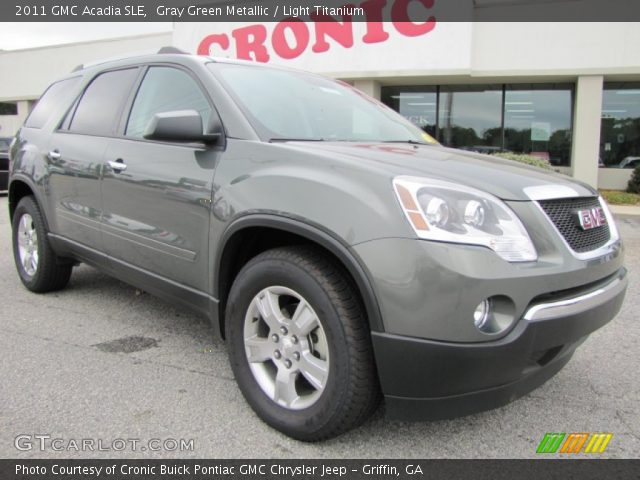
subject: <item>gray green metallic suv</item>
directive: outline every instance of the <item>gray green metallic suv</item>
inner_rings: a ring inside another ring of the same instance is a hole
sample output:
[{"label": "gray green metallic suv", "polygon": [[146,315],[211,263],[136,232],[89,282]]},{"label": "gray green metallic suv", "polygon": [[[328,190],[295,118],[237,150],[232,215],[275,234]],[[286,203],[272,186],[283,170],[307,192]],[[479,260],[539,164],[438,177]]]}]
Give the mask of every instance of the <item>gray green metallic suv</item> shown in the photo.
[{"label": "gray green metallic suv", "polygon": [[388,417],[419,420],[463,415],[503,405],[534,389],[561,369],[588,335],[611,320],[620,308],[627,285],[621,242],[610,212],[595,190],[570,178],[488,156],[445,148],[391,110],[344,83],[301,72],[163,51],[158,54],[84,66],[49,87],[12,143],[9,200],[15,261],[22,283],[35,293],[64,288],[74,266],[82,261],[171,302],[193,308],[210,319],[217,333],[226,339],[232,368],[245,399],[266,423],[295,438],[310,441],[329,438],[360,424],[374,411],[383,395]]}]

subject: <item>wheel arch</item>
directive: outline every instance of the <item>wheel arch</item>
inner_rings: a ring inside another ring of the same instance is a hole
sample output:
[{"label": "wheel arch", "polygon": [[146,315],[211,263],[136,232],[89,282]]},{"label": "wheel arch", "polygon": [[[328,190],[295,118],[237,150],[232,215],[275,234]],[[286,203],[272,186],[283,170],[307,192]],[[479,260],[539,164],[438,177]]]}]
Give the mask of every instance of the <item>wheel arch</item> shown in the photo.
[{"label": "wheel arch", "polygon": [[[367,315],[369,330],[383,332],[384,328],[378,303],[368,272],[355,252],[350,249],[348,245],[333,234],[315,225],[299,220],[272,214],[251,214],[233,221],[227,228],[221,238],[215,259],[214,268],[213,296],[219,300],[217,320],[220,335],[224,338],[226,300],[234,280],[244,264],[258,254],[271,248],[302,243],[315,245],[322,249],[338,261],[352,281],[359,295]],[[259,236],[260,242],[255,238]]]},{"label": "wheel arch", "polygon": [[48,231],[50,230],[48,220],[43,209],[43,203],[40,198],[40,194],[30,180],[22,176],[16,176],[11,181],[9,186],[8,197],[10,222],[12,222],[14,213],[20,200],[26,196],[33,196],[35,201],[43,214],[43,218]]}]

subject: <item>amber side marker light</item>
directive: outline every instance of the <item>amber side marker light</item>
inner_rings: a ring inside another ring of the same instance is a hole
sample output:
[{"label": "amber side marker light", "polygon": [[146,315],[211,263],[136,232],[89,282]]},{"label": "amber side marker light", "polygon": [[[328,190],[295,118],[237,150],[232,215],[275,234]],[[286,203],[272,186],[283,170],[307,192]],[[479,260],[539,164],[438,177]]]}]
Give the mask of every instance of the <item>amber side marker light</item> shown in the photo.
[{"label": "amber side marker light", "polygon": [[394,184],[399,199],[411,223],[416,230],[428,231],[429,227],[423,215],[408,189],[400,185]]}]

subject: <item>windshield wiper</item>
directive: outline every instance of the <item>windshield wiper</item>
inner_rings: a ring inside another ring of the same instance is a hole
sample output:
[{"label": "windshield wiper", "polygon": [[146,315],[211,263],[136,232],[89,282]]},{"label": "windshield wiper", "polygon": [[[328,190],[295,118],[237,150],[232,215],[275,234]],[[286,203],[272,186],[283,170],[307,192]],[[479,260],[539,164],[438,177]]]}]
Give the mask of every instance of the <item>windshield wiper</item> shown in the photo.
[{"label": "windshield wiper", "polygon": [[325,140],[322,138],[287,138],[273,137],[275,138],[271,138],[267,141],[270,143],[275,142],[291,142],[295,141],[302,142],[320,142]]}]

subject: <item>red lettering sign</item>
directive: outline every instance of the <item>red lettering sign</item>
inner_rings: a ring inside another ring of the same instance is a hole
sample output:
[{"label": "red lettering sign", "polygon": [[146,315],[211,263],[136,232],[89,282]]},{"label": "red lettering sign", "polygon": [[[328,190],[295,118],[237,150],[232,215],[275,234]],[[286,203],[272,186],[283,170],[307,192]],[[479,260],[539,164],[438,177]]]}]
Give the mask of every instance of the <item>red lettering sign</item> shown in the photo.
[{"label": "red lettering sign", "polygon": [[329,37],[341,45],[345,48],[351,48],[353,45],[353,25],[351,21],[351,16],[345,16],[344,22],[340,22],[327,15],[318,15],[312,14],[311,18],[315,23],[315,43],[312,48],[313,52],[320,53],[328,51],[330,47],[329,43],[326,41],[326,37]]},{"label": "red lettering sign", "polygon": [[205,37],[200,43],[197,50],[197,55],[209,55],[212,45],[217,44],[224,50],[227,50],[229,47],[229,39],[227,35],[223,34],[213,34]]},{"label": "red lettering sign", "polygon": [[[394,25],[398,32],[406,36],[420,36],[430,32],[435,26],[435,17],[429,17],[427,21],[423,23],[416,23],[411,21],[409,17],[409,5],[412,0],[396,0],[392,8],[391,17]],[[424,5],[427,9],[432,8],[434,0],[416,0]]]},{"label": "red lettering sign", "polygon": [[270,57],[264,44],[267,37],[267,29],[262,25],[257,24],[232,30],[232,35],[236,42],[236,56],[238,59],[253,60],[264,63],[268,62]]},{"label": "red lettering sign", "polygon": [[[309,43],[310,34],[307,26],[300,18],[290,18],[276,24],[272,34],[272,44],[276,54],[285,59],[292,59],[301,55],[306,49]],[[295,41],[295,45],[289,45],[285,36],[286,30],[290,31]]]},{"label": "red lettering sign", "polygon": [[363,43],[377,43],[386,41],[389,37],[389,34],[384,30],[383,15],[383,9],[386,4],[386,0],[367,0],[360,5],[364,9],[367,20],[367,29],[366,33],[362,39]]},{"label": "red lettering sign", "polygon": [[[276,24],[269,39],[267,29],[263,24],[254,24],[234,29],[230,34],[234,41],[236,58],[266,63],[270,60],[269,46],[275,56],[288,60],[297,58],[310,48],[313,53],[326,53],[332,48],[327,38],[347,50],[354,46],[353,24],[351,15],[343,15],[340,20],[327,15],[311,14],[311,22],[306,22],[297,17],[289,17]],[[426,21],[418,22],[412,20],[409,11],[412,3],[421,4],[426,11],[433,7],[435,0],[395,0],[391,6],[391,23],[396,32],[407,37],[423,36],[434,30],[437,22],[434,16],[426,16]],[[390,34],[384,29],[383,12],[387,4],[387,0],[365,0],[360,5],[365,15],[366,31],[360,39],[365,45],[388,41]],[[201,55],[215,55],[215,50],[228,51],[231,47],[230,35],[223,33],[214,33],[202,39],[197,48],[197,53]],[[343,7],[355,7],[349,3]]]}]

